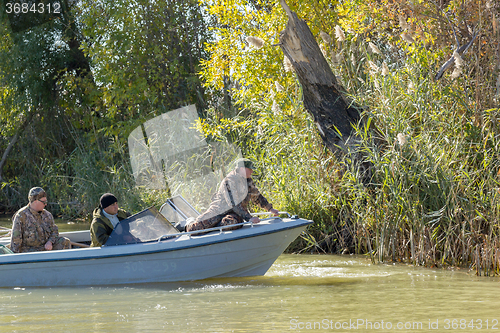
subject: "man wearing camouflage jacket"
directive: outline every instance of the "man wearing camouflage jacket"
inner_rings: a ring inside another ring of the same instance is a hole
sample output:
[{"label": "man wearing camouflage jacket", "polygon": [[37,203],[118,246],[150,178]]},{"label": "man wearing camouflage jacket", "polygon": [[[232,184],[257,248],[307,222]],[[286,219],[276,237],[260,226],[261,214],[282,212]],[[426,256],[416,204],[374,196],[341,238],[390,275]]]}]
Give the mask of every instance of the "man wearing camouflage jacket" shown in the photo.
[{"label": "man wearing camouflage jacket", "polygon": [[[186,231],[194,231],[206,229],[218,226],[223,226],[241,223],[248,221],[259,224],[260,220],[258,217],[252,217],[248,210],[248,205],[251,201],[266,210],[277,216],[278,212],[259,191],[255,185],[251,177],[254,169],[253,163],[247,159],[240,159],[235,162],[235,169],[224,178],[207,211],[197,217],[195,221],[187,225]],[[241,226],[225,229],[230,230],[236,229]]]},{"label": "man wearing camouflage jacket", "polygon": [[51,213],[44,209],[47,204],[47,199],[45,191],[39,187],[34,187],[29,192],[28,198],[29,204],[14,214],[10,248],[14,253],[57,250],[66,249],[70,249],[70,239],[59,236],[58,228]]}]

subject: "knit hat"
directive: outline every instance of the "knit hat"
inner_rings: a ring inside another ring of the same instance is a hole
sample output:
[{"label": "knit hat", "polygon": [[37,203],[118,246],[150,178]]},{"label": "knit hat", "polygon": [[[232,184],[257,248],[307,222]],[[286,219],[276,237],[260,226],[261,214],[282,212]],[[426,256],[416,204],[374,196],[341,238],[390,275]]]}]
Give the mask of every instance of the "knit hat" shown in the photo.
[{"label": "knit hat", "polygon": [[103,209],[115,203],[116,202],[118,202],[117,198],[112,194],[110,193],[106,193],[102,195],[100,199],[100,205]]},{"label": "knit hat", "polygon": [[28,195],[28,199],[30,203],[40,199],[44,197],[46,197],[46,192],[40,187],[35,187],[31,188]]},{"label": "knit hat", "polygon": [[255,169],[253,162],[249,159],[245,158],[238,158],[234,163],[235,169],[240,167],[244,167],[253,170]]}]

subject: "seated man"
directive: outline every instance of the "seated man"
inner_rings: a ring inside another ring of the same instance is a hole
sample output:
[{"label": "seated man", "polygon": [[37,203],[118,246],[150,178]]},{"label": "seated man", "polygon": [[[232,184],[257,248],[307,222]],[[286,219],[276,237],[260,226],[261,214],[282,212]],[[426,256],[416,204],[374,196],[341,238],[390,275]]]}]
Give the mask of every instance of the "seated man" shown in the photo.
[{"label": "seated man", "polygon": [[115,228],[119,221],[125,219],[131,215],[130,213],[126,212],[118,207],[118,200],[112,193],[104,193],[100,199],[100,205],[93,211],[93,218],[90,229],[91,235],[91,247],[99,247],[105,244],[114,228]]},{"label": "seated man", "polygon": [[[277,216],[278,212],[259,191],[255,185],[251,177],[254,169],[253,163],[247,159],[238,159],[235,163],[235,169],[228,174],[223,180],[218,190],[215,194],[208,210],[196,218],[197,219],[186,226],[186,232],[206,229],[218,226],[223,226],[241,223],[245,221],[250,221],[257,224],[261,220],[257,217],[252,217],[248,210],[248,204],[251,201],[268,211]],[[238,229],[238,227],[225,229],[228,230]]]},{"label": "seated man", "polygon": [[13,218],[13,223],[10,248],[14,253],[57,250],[66,249],[70,249],[70,239],[63,237],[59,237],[58,228],[51,213],[44,209],[47,204],[46,192],[41,187],[35,187],[30,189],[28,197],[29,204],[17,211]]}]

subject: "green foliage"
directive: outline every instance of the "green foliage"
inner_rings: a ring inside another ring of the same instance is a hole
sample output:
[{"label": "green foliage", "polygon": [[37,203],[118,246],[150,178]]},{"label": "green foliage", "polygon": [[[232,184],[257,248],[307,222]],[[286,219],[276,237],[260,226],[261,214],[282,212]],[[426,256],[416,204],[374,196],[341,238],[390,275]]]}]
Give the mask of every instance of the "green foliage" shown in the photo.
[{"label": "green foliage", "polygon": [[[498,204],[498,111],[492,91],[497,91],[498,59],[487,41],[474,43],[476,55],[463,55],[464,63],[451,77],[452,67],[438,83],[432,79],[438,69],[452,54],[453,28],[462,46],[471,39],[464,26],[483,28],[482,37],[496,40],[499,31],[485,23],[499,16],[495,6],[480,7],[476,2],[452,1],[441,7],[429,2],[383,1],[351,1],[325,4],[303,1],[288,1],[289,6],[308,23],[333,71],[351,98],[364,108],[385,144],[378,147],[366,128],[356,128],[356,134],[363,139],[359,147],[373,165],[372,186],[365,186],[357,181],[359,170],[350,166],[350,157],[339,161],[323,148],[311,120],[304,113],[301,103],[301,90],[292,72],[287,72],[282,64],[283,55],[277,46],[279,33],[286,25],[285,13],[276,2],[265,5],[257,1],[242,1],[204,1],[220,24],[214,30],[218,37],[209,47],[210,57],[204,64],[202,75],[210,89],[227,89],[227,78],[232,82],[230,95],[242,110],[236,119],[224,120],[216,108],[210,113],[215,119],[206,121],[204,131],[239,139],[245,155],[259,161],[262,172],[259,178],[260,185],[279,207],[315,220],[315,227],[294,249],[313,248],[320,250],[369,253],[375,261],[398,260],[427,265],[476,265],[495,272],[500,265],[493,249],[497,246],[499,209]],[[244,38],[248,36],[261,37],[266,43],[260,49],[247,45]],[[232,122],[247,125],[227,131],[224,125]]]},{"label": "green foliage", "polygon": [[129,131],[145,120],[159,114],[183,105],[196,103],[203,104],[204,93],[195,74],[198,70],[198,63],[204,54],[202,46],[209,37],[198,3],[192,0],[178,1],[146,1],[125,0],[121,1],[83,1],[78,9],[78,14],[82,33],[85,37],[82,49],[92,62],[94,76],[102,94],[102,106],[95,111],[109,119],[106,129],[107,133],[115,135],[124,130]]},{"label": "green foliage", "polygon": [[146,119],[182,105],[196,103],[203,108],[205,95],[197,75],[200,59],[204,54],[203,45],[210,36],[197,1],[133,1],[105,1],[61,2],[63,13],[54,19],[38,21],[19,29],[1,11],[0,24],[0,142],[3,152],[10,143],[16,143],[1,171],[3,181],[0,199],[3,209],[14,209],[25,203],[26,192],[33,186],[45,185],[54,204],[50,207],[55,214],[84,216],[89,214],[103,192],[111,191],[123,198],[124,207],[135,210],[144,204],[143,196],[148,204],[157,199],[134,188],[126,144],[129,132]]},{"label": "green foliage", "polygon": [[2,92],[2,108],[0,116],[2,134],[8,136],[12,135],[20,121],[29,114],[37,111],[43,113],[47,110],[54,107],[54,78],[61,69],[66,57],[65,53],[57,42],[60,27],[60,21],[54,21],[35,27],[27,33],[11,33],[8,23],[4,18],[0,24],[2,35],[0,42],[0,84]]}]

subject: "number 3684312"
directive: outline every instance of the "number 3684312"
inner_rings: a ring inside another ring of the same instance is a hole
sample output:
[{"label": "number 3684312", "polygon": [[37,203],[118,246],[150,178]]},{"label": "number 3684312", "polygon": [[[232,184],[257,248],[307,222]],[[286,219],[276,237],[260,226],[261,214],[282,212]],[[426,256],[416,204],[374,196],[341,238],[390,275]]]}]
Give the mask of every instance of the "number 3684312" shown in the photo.
[{"label": "number 3684312", "polygon": [[8,2],[6,5],[6,14],[20,14],[37,13],[41,14],[46,13],[52,13],[57,14],[61,13],[61,7],[60,3],[56,2],[52,3],[49,2],[45,3],[29,3]]}]

